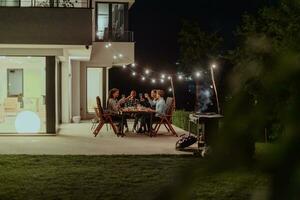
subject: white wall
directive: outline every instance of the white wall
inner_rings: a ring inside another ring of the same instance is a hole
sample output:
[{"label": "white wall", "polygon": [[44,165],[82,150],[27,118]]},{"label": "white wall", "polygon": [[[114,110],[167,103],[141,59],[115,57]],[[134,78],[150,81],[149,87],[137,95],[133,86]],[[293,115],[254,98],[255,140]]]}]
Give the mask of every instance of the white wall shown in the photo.
[{"label": "white wall", "polygon": [[69,65],[69,61],[64,61],[66,62],[62,62],[62,101],[62,122],[65,123],[70,123],[71,121],[70,109],[71,107],[70,88],[71,73]]},{"label": "white wall", "polygon": [[72,81],[72,116],[80,116],[80,62],[78,61],[71,61],[71,65],[72,75],[71,77]]}]

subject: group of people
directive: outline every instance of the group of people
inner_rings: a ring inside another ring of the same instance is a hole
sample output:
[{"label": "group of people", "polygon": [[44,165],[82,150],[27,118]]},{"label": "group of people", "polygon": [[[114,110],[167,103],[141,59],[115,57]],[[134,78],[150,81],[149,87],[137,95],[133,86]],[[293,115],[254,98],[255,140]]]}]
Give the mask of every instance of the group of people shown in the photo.
[{"label": "group of people", "polygon": [[[134,118],[134,123],[133,127],[132,132],[140,133],[149,132],[152,128],[150,123],[150,119],[149,115],[145,114],[136,114],[129,116],[123,117],[124,121],[122,121],[122,117],[120,114],[121,108],[131,107],[135,107],[135,108],[139,106],[149,108],[155,111],[155,115],[153,116],[152,121],[153,122],[159,121],[161,116],[165,115],[166,109],[166,103],[164,99],[165,92],[162,90],[152,90],[150,94],[145,93],[144,95],[139,93],[139,100],[137,97],[137,92],[134,90],[131,91],[129,96],[125,97],[123,94],[121,99],[119,97],[120,93],[118,88],[114,88],[109,91],[109,95],[107,103],[107,110],[112,114],[113,122],[117,122],[119,133],[122,134],[121,128],[121,124],[123,124],[125,128],[125,132],[129,132],[129,130],[127,122],[127,118]],[[137,130],[137,126],[140,121],[140,126]]]}]

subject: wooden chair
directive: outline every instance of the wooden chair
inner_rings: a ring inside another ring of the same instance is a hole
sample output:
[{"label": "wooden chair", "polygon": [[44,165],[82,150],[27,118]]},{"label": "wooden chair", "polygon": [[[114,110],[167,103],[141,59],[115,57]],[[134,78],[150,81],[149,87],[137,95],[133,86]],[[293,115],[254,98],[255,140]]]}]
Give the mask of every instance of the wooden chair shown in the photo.
[{"label": "wooden chair", "polygon": [[114,131],[115,134],[118,134],[118,130],[114,123],[113,122],[111,114],[104,112],[102,106],[101,101],[99,95],[97,98],[96,96],[97,108],[95,108],[96,115],[98,119],[98,124],[94,130],[93,133],[95,137],[97,136],[102,128],[105,124],[110,124],[110,125]]},{"label": "wooden chair", "polygon": [[177,133],[176,132],[172,126],[172,118],[173,112],[175,109],[175,103],[174,99],[169,97],[168,99],[167,97],[166,105],[167,109],[166,110],[166,115],[160,117],[160,120],[156,125],[154,129],[155,134],[157,134],[162,124],[163,125],[164,125],[168,131],[169,132],[171,132],[174,136],[178,137]]}]

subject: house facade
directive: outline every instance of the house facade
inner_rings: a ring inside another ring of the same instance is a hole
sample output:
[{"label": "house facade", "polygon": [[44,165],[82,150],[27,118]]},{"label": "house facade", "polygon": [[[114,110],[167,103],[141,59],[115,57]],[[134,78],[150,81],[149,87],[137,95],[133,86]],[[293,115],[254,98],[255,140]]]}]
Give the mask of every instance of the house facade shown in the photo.
[{"label": "house facade", "polygon": [[[108,91],[109,68],[132,64],[134,60],[134,42],[133,33],[128,28],[128,13],[135,0],[21,0],[0,0],[0,114],[0,134],[7,133],[56,133],[59,129],[59,124],[72,122],[72,116],[79,116],[83,119],[88,119],[94,115],[95,97],[99,95],[103,103],[106,99]],[[36,129],[32,130],[35,125]]]}]

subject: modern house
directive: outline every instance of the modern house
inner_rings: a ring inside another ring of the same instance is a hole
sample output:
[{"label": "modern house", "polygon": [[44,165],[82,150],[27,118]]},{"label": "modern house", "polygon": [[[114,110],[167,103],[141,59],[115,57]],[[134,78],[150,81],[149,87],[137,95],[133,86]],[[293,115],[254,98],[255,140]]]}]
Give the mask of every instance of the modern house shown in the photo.
[{"label": "modern house", "polygon": [[95,97],[100,95],[102,102],[106,100],[108,91],[109,69],[112,67],[132,64],[134,60],[134,42],[133,33],[128,30],[128,13],[135,0],[9,0],[0,0],[0,113],[0,133],[30,132],[30,127],[34,126],[35,120],[39,121],[38,128],[33,132],[46,133],[56,133],[59,129],[59,124],[72,122],[72,116],[80,116],[84,119],[90,118],[93,114],[93,109],[95,105]]}]

